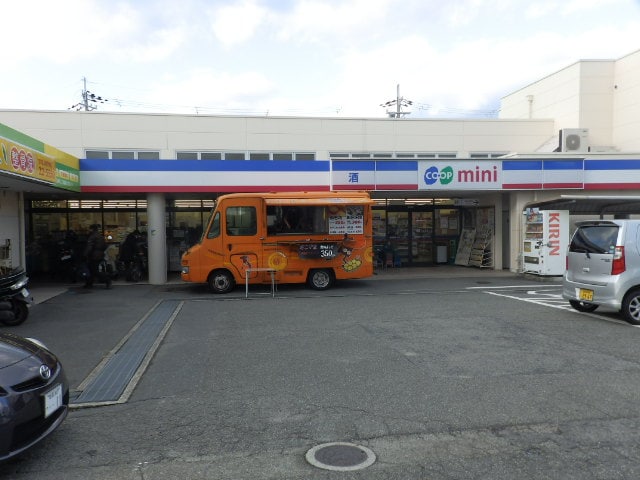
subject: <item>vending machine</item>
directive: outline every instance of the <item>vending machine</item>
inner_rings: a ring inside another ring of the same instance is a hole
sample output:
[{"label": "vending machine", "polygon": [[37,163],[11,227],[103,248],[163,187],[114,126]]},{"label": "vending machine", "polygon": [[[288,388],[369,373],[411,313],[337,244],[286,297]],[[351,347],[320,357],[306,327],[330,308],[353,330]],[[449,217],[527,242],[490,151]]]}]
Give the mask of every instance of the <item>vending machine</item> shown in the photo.
[{"label": "vending machine", "polygon": [[566,263],[566,251],[569,241],[569,212],[564,210],[540,210],[536,208],[527,208],[524,212],[525,219],[524,230],[523,259],[524,272],[541,275],[555,276],[564,275]]}]

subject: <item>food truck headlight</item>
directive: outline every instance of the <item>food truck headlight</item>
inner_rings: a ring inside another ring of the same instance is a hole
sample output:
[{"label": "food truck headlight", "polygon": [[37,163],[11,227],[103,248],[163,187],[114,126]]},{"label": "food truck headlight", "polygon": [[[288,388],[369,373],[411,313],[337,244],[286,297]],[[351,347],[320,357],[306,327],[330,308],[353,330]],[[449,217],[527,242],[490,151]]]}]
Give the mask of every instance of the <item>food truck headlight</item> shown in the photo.
[{"label": "food truck headlight", "polygon": [[181,271],[182,274],[189,274],[189,266],[182,266]]}]

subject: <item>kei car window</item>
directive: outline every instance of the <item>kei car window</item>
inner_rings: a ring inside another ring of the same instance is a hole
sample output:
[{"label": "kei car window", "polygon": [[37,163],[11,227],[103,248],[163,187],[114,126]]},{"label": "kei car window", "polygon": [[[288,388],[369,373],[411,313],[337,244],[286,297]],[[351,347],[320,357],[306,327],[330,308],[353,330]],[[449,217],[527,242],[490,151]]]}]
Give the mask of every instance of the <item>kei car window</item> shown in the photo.
[{"label": "kei car window", "polygon": [[609,253],[613,253],[616,244],[618,233],[618,227],[614,225],[601,225],[599,226],[584,226],[577,229],[572,239],[570,246],[570,252],[604,254]]}]

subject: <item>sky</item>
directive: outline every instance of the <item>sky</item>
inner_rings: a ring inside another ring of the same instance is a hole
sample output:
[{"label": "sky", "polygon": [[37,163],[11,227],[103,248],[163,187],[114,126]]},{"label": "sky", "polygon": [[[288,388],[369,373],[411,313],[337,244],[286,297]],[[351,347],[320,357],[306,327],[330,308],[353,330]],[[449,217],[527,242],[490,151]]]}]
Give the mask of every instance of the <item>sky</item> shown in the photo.
[{"label": "sky", "polygon": [[402,99],[407,118],[442,118],[497,117],[501,98],[583,59],[618,59],[640,49],[640,0],[315,0],[21,0],[2,3],[2,47],[3,71],[0,77],[0,109],[61,110],[83,108],[83,89],[104,101],[91,104],[100,111],[273,116],[315,116],[385,118],[397,105],[381,106]]}]

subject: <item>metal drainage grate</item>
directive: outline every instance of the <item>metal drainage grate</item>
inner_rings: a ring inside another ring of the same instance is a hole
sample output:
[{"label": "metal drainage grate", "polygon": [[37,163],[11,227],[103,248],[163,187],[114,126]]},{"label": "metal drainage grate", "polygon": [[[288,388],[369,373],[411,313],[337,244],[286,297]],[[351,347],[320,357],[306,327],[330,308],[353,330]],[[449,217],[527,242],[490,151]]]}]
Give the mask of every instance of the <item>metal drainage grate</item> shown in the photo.
[{"label": "metal drainage grate", "polygon": [[126,389],[134,379],[146,356],[153,351],[156,344],[166,332],[167,327],[176,315],[182,303],[177,300],[165,300],[156,305],[148,315],[136,325],[130,335],[118,349],[110,355],[94,377],[77,397],[71,400],[72,406],[107,404],[121,401]]},{"label": "metal drainage grate", "polygon": [[319,445],[312,448],[306,453],[306,460],[312,465],[321,469],[337,471],[350,471],[363,469],[373,464],[377,460],[374,452],[367,448],[356,444],[341,442],[334,442]]}]

